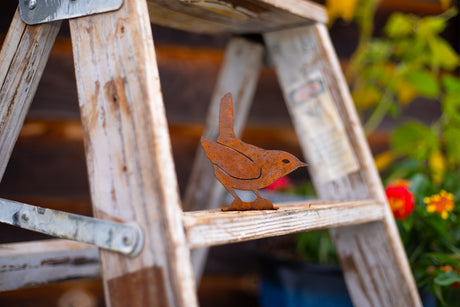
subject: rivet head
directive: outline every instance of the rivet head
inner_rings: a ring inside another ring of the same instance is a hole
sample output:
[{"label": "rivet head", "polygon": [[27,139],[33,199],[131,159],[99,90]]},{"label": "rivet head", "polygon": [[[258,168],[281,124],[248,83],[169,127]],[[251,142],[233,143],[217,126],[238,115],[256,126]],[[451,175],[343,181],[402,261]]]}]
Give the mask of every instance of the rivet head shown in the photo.
[{"label": "rivet head", "polygon": [[28,7],[31,11],[32,10],[37,6],[37,1],[35,0],[30,0],[29,3]]},{"label": "rivet head", "polygon": [[21,215],[21,220],[24,222],[28,222],[29,220],[29,214],[27,212],[23,212]]},{"label": "rivet head", "polygon": [[122,238],[122,241],[125,246],[131,246],[133,243],[133,237],[131,233],[125,233]]}]

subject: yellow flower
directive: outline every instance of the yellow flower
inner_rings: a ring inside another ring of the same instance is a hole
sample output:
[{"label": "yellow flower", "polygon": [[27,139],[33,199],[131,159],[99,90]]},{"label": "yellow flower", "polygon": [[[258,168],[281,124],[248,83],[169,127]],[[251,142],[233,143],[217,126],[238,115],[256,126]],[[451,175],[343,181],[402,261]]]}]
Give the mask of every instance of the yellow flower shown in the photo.
[{"label": "yellow flower", "polygon": [[386,169],[395,159],[395,158],[392,152],[390,151],[386,151],[376,156],[374,160],[376,166],[379,171]]},{"label": "yellow flower", "polygon": [[401,105],[406,105],[410,103],[418,94],[418,93],[415,87],[406,81],[405,80],[401,80],[397,85],[397,96],[398,100],[403,104]]},{"label": "yellow flower", "polygon": [[447,219],[448,215],[448,212],[452,211],[454,208],[453,194],[443,190],[438,194],[436,194],[429,197],[424,197],[424,201],[426,204],[426,210],[431,213],[437,212],[443,219]]},{"label": "yellow flower", "polygon": [[326,5],[331,24],[338,17],[340,17],[347,21],[350,21],[353,17],[356,5],[358,1],[359,0],[327,0]]},{"label": "yellow flower", "polygon": [[440,0],[441,6],[442,9],[446,9],[450,7],[451,3],[451,0]]},{"label": "yellow flower", "polygon": [[435,150],[431,155],[428,162],[432,175],[433,181],[437,184],[441,183],[446,171],[447,167],[447,163],[445,158],[442,152],[438,150]]}]

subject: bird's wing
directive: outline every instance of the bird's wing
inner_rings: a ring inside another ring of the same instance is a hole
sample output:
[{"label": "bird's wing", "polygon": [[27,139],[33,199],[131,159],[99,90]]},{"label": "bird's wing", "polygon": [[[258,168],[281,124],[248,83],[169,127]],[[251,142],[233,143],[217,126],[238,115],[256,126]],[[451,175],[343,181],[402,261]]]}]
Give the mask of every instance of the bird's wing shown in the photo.
[{"label": "bird's wing", "polygon": [[230,176],[237,179],[247,180],[256,179],[261,176],[261,168],[257,164],[257,163],[247,156],[242,153],[227,146],[209,141],[203,138],[201,140],[202,147],[205,151],[207,156],[213,164],[217,166]]}]

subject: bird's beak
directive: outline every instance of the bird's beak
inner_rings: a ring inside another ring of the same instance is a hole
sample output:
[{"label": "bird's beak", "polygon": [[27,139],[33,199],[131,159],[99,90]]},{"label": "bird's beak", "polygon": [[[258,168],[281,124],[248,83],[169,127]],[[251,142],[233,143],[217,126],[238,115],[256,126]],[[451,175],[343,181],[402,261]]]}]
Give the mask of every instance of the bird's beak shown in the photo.
[{"label": "bird's beak", "polygon": [[303,162],[299,161],[299,166],[297,167],[304,167],[308,166],[308,164]]}]

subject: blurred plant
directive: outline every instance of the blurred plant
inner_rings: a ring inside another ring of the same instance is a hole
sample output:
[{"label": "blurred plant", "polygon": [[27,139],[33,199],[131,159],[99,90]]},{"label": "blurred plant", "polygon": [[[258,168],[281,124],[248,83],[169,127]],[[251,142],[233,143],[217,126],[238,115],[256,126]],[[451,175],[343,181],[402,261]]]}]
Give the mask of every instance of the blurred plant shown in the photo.
[{"label": "blurred plant", "polygon": [[[366,35],[362,35],[358,47],[351,60],[347,72],[347,77],[352,89],[352,96],[359,110],[369,110],[370,114],[364,125],[365,132],[369,134],[375,130],[387,114],[395,116],[400,114],[402,108],[406,106],[417,97],[444,100],[444,95],[454,90],[450,83],[457,81],[456,77],[449,75],[439,78],[441,70],[453,71],[460,63],[459,57],[449,44],[440,35],[447,25],[447,21],[456,15],[456,10],[452,8],[437,16],[420,17],[399,13],[393,13],[388,20],[384,28],[384,36],[380,38],[370,38],[373,29],[365,31]],[[370,27],[366,18],[362,18],[361,26]]]},{"label": "blurred plant", "polygon": [[[460,176],[458,172],[449,174],[441,184],[435,184],[431,178],[422,172],[424,170],[418,170],[409,176],[408,184],[404,185],[411,193],[416,204],[411,213],[397,220],[399,230],[418,288],[428,289],[434,294],[442,305],[455,306],[460,300],[460,290],[458,286],[460,279],[460,249],[456,246],[460,246],[460,206],[455,205],[456,198],[460,195]],[[386,191],[398,185],[397,181],[389,184]],[[397,218],[397,212],[393,211]],[[391,205],[391,198],[388,199]]]}]

